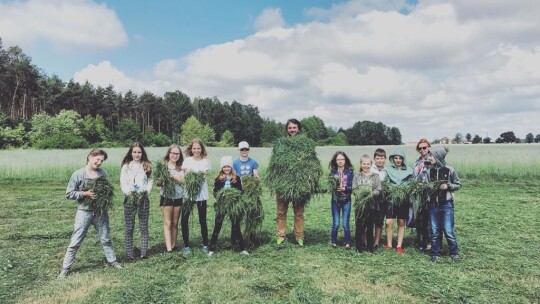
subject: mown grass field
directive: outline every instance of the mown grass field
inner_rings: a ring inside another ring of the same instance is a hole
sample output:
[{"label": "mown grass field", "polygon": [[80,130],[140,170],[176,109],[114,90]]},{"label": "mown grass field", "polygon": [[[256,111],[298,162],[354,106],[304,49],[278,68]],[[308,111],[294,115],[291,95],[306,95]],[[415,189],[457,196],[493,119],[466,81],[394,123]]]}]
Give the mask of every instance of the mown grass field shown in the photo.
[{"label": "mown grass field", "polygon": [[[208,258],[197,249],[188,260],[177,253],[167,254],[164,247],[157,189],[151,193],[150,258],[126,265],[121,271],[107,268],[95,231],[90,229],[76,260],[72,275],[63,281],[56,278],[72,231],[75,204],[64,198],[65,188],[71,172],[84,165],[87,150],[57,151],[0,151],[0,303],[315,303],[540,303],[540,236],[537,226],[540,209],[540,145],[451,146],[447,161],[459,171],[464,187],[456,195],[456,230],[463,260],[456,265],[446,256],[440,264],[432,265],[428,256],[414,250],[414,231],[408,230],[405,237],[405,255],[399,255],[394,251],[380,251],[370,254],[331,248],[328,244],[331,225],[329,195],[318,196],[306,209],[306,247],[295,248],[292,235],[284,249],[278,249],[274,244],[275,222],[275,201],[265,192],[263,199],[266,217],[260,237],[250,256],[242,256],[230,250],[229,239],[230,226],[226,223],[220,237],[218,254]],[[125,259],[121,194],[117,187],[116,207],[111,212],[111,236],[119,259]],[[328,147],[317,149],[324,168],[336,149],[345,149],[358,169],[358,157],[363,153],[373,154],[374,147]],[[120,160],[127,149],[108,149],[109,157],[104,166],[117,186]],[[210,148],[209,155],[214,165],[223,154],[236,155],[235,149]],[[263,171],[271,150],[254,148],[251,153],[262,165]],[[201,244],[198,222],[193,220],[190,231],[193,246],[199,248]],[[162,157],[166,148],[153,148],[148,151],[152,160]],[[406,147],[410,164],[416,155],[412,147]],[[208,217],[209,229],[213,229],[213,210]]]}]

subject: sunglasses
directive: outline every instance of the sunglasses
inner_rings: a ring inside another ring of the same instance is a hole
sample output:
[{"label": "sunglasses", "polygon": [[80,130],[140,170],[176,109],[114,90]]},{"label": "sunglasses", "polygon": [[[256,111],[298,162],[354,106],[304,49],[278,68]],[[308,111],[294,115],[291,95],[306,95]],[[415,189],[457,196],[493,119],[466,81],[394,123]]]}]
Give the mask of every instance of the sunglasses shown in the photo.
[{"label": "sunglasses", "polygon": [[247,148],[241,148],[240,151],[248,151],[251,149]]},{"label": "sunglasses", "polygon": [[423,147],[418,147],[417,149],[418,151],[422,150],[426,150],[430,147],[425,146]]}]

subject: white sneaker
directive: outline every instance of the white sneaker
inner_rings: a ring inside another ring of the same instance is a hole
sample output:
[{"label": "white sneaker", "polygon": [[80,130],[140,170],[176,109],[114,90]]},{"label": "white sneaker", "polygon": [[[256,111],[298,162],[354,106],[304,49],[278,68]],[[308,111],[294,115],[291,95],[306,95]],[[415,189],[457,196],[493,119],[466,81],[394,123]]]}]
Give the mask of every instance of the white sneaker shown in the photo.
[{"label": "white sneaker", "polygon": [[69,274],[69,270],[65,269],[62,269],[58,276],[59,279],[63,279],[66,278]]},{"label": "white sneaker", "polygon": [[214,255],[214,251],[209,251],[208,254],[208,256],[210,256]]},{"label": "white sneaker", "polygon": [[244,250],[239,253],[242,255],[249,255],[249,252],[245,250]]}]

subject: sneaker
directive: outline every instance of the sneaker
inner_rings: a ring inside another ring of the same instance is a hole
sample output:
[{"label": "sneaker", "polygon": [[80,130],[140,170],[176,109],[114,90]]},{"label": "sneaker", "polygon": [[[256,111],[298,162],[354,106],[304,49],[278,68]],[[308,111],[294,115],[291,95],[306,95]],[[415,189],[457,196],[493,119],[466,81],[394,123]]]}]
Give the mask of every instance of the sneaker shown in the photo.
[{"label": "sneaker", "polygon": [[202,246],[201,250],[203,254],[207,254],[209,253],[208,246]]},{"label": "sneaker", "polygon": [[379,249],[380,249],[380,245],[379,244],[375,244],[373,247],[374,252],[375,251]]},{"label": "sneaker", "polygon": [[276,241],[276,242],[278,246],[282,244],[285,240],[286,239],[282,237],[278,237]]},{"label": "sneaker", "polygon": [[59,279],[63,279],[66,278],[69,274],[69,270],[67,269],[62,269],[58,276]]},{"label": "sneaker", "polygon": [[345,247],[346,250],[350,250],[351,249],[351,245],[350,244],[346,244]]},{"label": "sneaker", "polygon": [[141,255],[141,259],[148,259],[148,256],[146,255]]},{"label": "sneaker", "polygon": [[208,254],[208,256],[210,256],[214,255],[214,251],[209,251]]},{"label": "sneaker", "polygon": [[122,267],[120,263],[116,261],[113,262],[109,264],[111,268],[112,267],[118,269],[122,269]]},{"label": "sneaker", "polygon": [[182,249],[182,253],[187,256],[191,255],[192,253],[192,249],[189,247],[185,247]]},{"label": "sneaker", "polygon": [[392,246],[386,245],[384,246],[384,250],[388,250],[392,249]]},{"label": "sneaker", "polygon": [[451,255],[451,258],[453,262],[459,262],[461,259],[459,255],[460,254],[453,254],[455,255]]},{"label": "sneaker", "polygon": [[331,245],[333,248],[337,248],[338,247],[337,244],[333,243],[331,243]]},{"label": "sneaker", "polygon": [[245,250],[244,250],[239,253],[242,255],[249,255],[249,252]]},{"label": "sneaker", "polygon": [[396,250],[398,253],[403,254],[404,254],[404,251],[402,247],[397,247]]},{"label": "sneaker", "polygon": [[431,258],[431,262],[434,263],[438,263],[440,261],[441,257],[439,256],[432,256]]},{"label": "sneaker", "polygon": [[297,239],[297,242],[299,247],[303,247],[304,246],[304,242],[303,239]]}]

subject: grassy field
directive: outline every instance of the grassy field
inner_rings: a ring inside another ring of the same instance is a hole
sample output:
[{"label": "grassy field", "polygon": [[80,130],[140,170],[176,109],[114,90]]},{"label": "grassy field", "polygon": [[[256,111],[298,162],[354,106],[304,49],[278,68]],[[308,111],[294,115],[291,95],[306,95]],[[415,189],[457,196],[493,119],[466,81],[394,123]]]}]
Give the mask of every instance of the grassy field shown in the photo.
[{"label": "grassy field", "polygon": [[[431,265],[428,256],[414,250],[414,231],[406,231],[404,256],[392,251],[380,251],[370,254],[331,248],[328,244],[331,225],[329,195],[318,196],[306,209],[306,247],[295,248],[292,235],[284,248],[278,249],[274,244],[275,222],[275,202],[266,192],[263,198],[266,216],[260,239],[248,257],[230,251],[229,238],[230,225],[225,224],[221,234],[218,253],[209,258],[196,249],[193,256],[187,259],[178,253],[166,254],[164,248],[157,190],[153,191],[150,224],[150,258],[128,264],[121,270],[107,268],[95,231],[90,230],[79,253],[71,276],[64,280],[56,279],[72,230],[75,204],[63,198],[69,174],[83,165],[87,151],[0,151],[0,167],[8,169],[0,171],[0,303],[225,303],[540,303],[540,235],[537,230],[540,201],[539,190],[540,146],[535,145],[484,146],[451,146],[448,161],[460,171],[464,186],[456,195],[456,230],[463,260],[455,264],[446,255],[441,264]],[[123,234],[123,210],[118,190],[115,207],[111,212],[111,236],[118,256],[122,262],[125,258]],[[110,149],[106,168],[117,185],[119,161],[127,149]],[[342,147],[356,161],[362,153],[373,154],[373,147]],[[222,154],[235,155],[235,149],[213,149],[209,152],[213,163],[217,164]],[[201,244],[198,222],[193,221],[190,229],[193,246],[199,248]],[[252,154],[265,166],[270,149],[253,149]],[[319,154],[325,165],[337,147],[318,149]],[[155,160],[165,152],[164,148],[149,149],[150,157]],[[213,211],[208,215],[209,229],[213,229]],[[411,148],[407,148],[408,157],[417,156]],[[483,173],[489,178],[478,178]]]},{"label": "grassy field", "polygon": [[[492,176],[497,178],[530,177],[540,177],[540,144],[495,144],[491,145],[448,145],[449,150],[447,161],[456,168],[462,177],[470,178]],[[80,150],[0,150],[0,182],[24,180],[31,181],[68,181],[70,176],[75,169],[84,166],[89,149]],[[346,151],[356,168],[359,169],[359,159],[361,155],[367,154],[372,156],[376,147],[370,146],[347,146],[345,147],[318,147],[317,152],[324,168],[326,168],[333,154],[338,150]],[[106,149],[109,159],[102,165],[112,178],[118,178],[119,174],[120,163],[128,149],[123,148]],[[213,165],[213,172],[216,172],[221,156],[226,155],[237,156],[237,148],[208,148],[209,157]],[[263,172],[271,152],[271,148],[253,148],[250,153],[262,166]],[[149,158],[153,161],[163,158],[167,148],[146,148]],[[410,165],[418,155],[413,146],[401,146],[406,152]],[[397,146],[383,146],[390,155]]]}]

